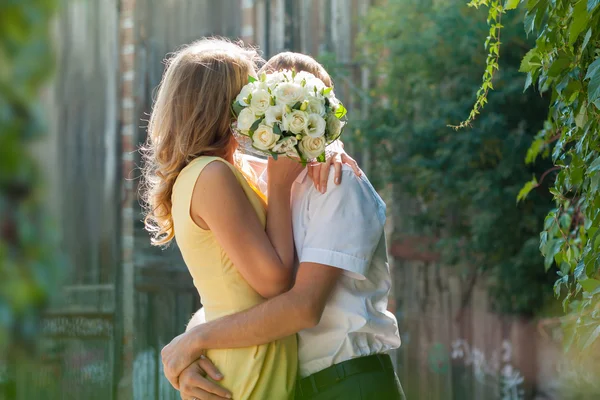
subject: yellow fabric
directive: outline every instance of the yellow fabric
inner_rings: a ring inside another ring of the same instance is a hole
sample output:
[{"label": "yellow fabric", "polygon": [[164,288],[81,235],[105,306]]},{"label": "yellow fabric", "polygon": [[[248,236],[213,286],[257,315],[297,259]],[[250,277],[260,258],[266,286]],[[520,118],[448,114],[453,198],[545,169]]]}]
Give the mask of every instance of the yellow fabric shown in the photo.
[{"label": "yellow fabric", "polygon": [[[190,215],[190,207],[193,190],[197,179],[204,167],[212,162],[223,162],[231,168],[256,212],[262,224],[266,227],[266,207],[264,202],[235,167],[223,159],[215,157],[199,157],[191,162],[179,175],[174,186],[172,198],[175,239],[191,274],[204,306],[207,321],[245,310],[265,301],[243,278],[219,244],[210,230],[204,230],[195,224]],[[233,392],[233,399],[240,400],[252,399],[259,400],[293,399],[297,369],[297,344],[295,335],[268,344],[246,348],[213,350],[209,350],[207,354],[226,377],[219,383]],[[215,212],[227,212],[224,210],[215,210]]]}]

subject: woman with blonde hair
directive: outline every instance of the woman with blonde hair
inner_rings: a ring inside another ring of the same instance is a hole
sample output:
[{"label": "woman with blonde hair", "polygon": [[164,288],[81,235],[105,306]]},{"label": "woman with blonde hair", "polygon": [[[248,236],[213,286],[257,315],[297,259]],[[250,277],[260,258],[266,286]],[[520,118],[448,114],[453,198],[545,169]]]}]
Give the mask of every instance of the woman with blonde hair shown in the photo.
[{"label": "woman with blonde hair", "polygon": [[[245,166],[236,153],[237,145],[231,131],[232,115],[230,107],[250,76],[255,76],[254,62],[258,58],[255,51],[221,39],[204,39],[183,48],[170,58],[158,90],[148,129],[148,142],[143,150],[145,159],[143,195],[146,205],[146,229],[152,234],[152,244],[167,245],[175,239],[202,299],[207,322],[247,309],[289,289],[292,281],[294,256],[290,203],[290,192],[293,182],[302,169],[300,163],[283,157],[268,160],[268,209],[265,197],[255,185],[253,171]],[[211,350],[207,354],[223,375],[216,375],[236,399],[285,399],[293,397],[297,368],[297,338],[293,335],[270,343],[246,348]],[[179,382],[171,382],[177,389]]]}]

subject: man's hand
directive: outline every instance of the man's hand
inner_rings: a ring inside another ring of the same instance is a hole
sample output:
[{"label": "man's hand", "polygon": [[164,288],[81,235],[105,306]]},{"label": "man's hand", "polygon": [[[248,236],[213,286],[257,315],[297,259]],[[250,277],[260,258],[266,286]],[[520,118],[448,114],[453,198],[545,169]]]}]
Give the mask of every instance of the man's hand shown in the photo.
[{"label": "man's hand", "polygon": [[176,337],[167,345],[162,349],[161,354],[164,372],[165,375],[173,387],[178,390],[180,389],[179,378],[182,372],[195,361],[191,354],[189,345],[187,339],[190,333],[186,332]]},{"label": "man's hand", "polygon": [[216,368],[208,358],[202,357],[184,370],[179,377],[180,391],[181,400],[220,400],[231,399],[232,393],[206,378],[207,373],[213,380],[220,380],[223,378]]},{"label": "man's hand", "polygon": [[341,178],[342,164],[345,164],[351,167],[357,176],[361,176],[362,173],[356,161],[344,152],[334,154],[325,161],[324,163],[316,162],[309,164],[308,169],[308,175],[312,180],[317,190],[322,193],[325,193],[327,188],[327,183],[330,171],[330,166],[334,164],[335,177],[334,181],[338,186],[341,182]]}]

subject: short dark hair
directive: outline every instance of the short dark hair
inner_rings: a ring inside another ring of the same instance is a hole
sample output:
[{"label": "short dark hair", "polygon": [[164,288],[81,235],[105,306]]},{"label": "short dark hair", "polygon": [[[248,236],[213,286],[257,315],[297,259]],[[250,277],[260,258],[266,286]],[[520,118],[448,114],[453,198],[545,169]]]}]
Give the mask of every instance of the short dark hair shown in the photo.
[{"label": "short dark hair", "polygon": [[332,79],[323,66],[313,58],[305,54],[292,52],[282,52],[269,59],[265,65],[261,68],[259,72],[265,72],[269,73],[284,70],[294,70],[298,72],[304,71],[312,74],[323,81],[324,84],[328,87],[332,87],[333,85]]}]

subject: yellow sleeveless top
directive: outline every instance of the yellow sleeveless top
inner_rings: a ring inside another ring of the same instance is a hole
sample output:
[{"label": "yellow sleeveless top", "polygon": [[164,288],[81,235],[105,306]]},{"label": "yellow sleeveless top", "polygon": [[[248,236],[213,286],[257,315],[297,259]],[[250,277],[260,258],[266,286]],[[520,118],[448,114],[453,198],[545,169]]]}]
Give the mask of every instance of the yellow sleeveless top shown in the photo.
[{"label": "yellow sleeveless top", "polygon": [[[225,160],[217,157],[202,157],[194,160],[181,171],[174,185],[172,197],[172,211],[176,241],[202,300],[207,321],[212,320],[250,308],[265,300],[246,282],[222,248],[210,230],[205,230],[196,225],[189,214],[193,190],[199,175],[205,166],[212,162],[222,162],[229,166],[235,175],[264,227],[266,226],[266,204],[236,168]],[[247,348],[209,350],[207,354],[224,375],[224,379],[218,383],[233,392],[233,399],[280,400],[293,398],[295,381],[297,373],[297,347],[296,336],[294,335],[271,343]],[[214,212],[227,212],[227,210],[214,210]]]}]

